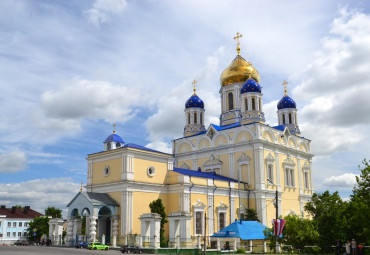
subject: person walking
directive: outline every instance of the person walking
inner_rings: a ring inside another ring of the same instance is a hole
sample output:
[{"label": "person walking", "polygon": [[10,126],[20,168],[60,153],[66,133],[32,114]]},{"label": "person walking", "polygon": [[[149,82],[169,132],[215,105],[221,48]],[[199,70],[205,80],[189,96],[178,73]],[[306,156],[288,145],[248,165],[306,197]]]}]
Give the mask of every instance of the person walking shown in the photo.
[{"label": "person walking", "polygon": [[351,243],[348,239],[345,245],[346,254],[349,255],[351,255]]},{"label": "person walking", "polygon": [[341,255],[340,252],[342,244],[340,240],[338,239],[336,243],[336,255]]},{"label": "person walking", "polygon": [[355,240],[356,239],[352,239],[351,244],[352,251],[352,255],[357,255],[357,244]]}]

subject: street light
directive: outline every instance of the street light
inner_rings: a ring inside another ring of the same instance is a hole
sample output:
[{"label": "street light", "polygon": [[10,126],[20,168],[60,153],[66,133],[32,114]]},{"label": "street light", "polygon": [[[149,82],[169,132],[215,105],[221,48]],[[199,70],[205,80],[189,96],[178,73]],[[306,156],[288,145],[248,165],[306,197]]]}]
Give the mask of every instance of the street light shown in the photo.
[{"label": "street light", "polygon": [[204,255],[206,255],[206,224],[207,226],[206,221],[207,223],[206,211],[210,208],[212,207],[210,206],[208,206],[204,213]]},{"label": "street light", "polygon": [[[272,180],[271,181],[268,177],[267,181],[272,185],[276,187],[276,195],[275,199],[276,215],[276,223],[277,221],[279,216],[278,213],[278,186],[273,183]],[[278,232],[276,229],[276,252],[278,253],[280,252],[278,240]]]}]

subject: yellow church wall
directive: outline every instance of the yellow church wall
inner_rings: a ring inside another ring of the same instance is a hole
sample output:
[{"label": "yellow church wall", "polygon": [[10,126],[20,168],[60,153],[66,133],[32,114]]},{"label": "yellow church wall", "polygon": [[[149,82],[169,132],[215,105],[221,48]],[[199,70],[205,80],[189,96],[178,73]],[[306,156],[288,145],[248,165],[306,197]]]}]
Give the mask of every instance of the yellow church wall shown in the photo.
[{"label": "yellow church wall", "polygon": [[207,185],[207,179],[203,178],[199,178],[192,176],[191,179],[192,183],[196,185],[200,185],[205,186]]},{"label": "yellow church wall", "polygon": [[222,154],[220,155],[219,155],[218,159],[223,162],[221,171],[221,175],[230,177],[229,170],[229,158],[228,154]]},{"label": "yellow church wall", "polygon": [[227,188],[229,187],[229,183],[225,181],[214,180],[214,185],[218,187],[219,188]]},{"label": "yellow church wall", "polygon": [[175,212],[180,211],[179,204],[180,198],[178,193],[169,193],[167,196],[169,202],[168,203],[167,208],[166,206],[166,211],[167,215],[173,212]]},{"label": "yellow church wall", "polygon": [[[237,171],[239,163],[238,161],[240,157],[241,157],[243,153],[250,158],[249,165],[249,172],[250,178],[248,178],[248,166],[246,165],[242,165],[241,170],[241,181],[247,182],[250,186],[247,188],[252,189],[254,188],[254,181],[253,181],[255,178],[254,163],[253,152],[252,150],[246,150],[248,151],[236,152],[234,155],[234,160],[235,160],[234,164],[236,171]],[[235,178],[238,179],[237,172]]]},{"label": "yellow church wall", "polygon": [[[160,183],[160,184],[164,183],[167,173],[167,162],[161,162],[135,157],[134,160],[134,181],[140,182],[153,183]],[[154,167],[156,173],[152,176],[149,175],[148,172],[149,167]]]},{"label": "yellow church wall", "polygon": [[[139,218],[142,214],[146,213],[150,213],[150,211],[149,204],[159,198],[163,201],[162,202],[163,206],[166,208],[166,212],[167,214],[168,200],[168,194],[152,193],[135,191],[137,192],[133,192],[133,206],[134,210],[133,221],[133,234],[140,234],[141,232],[141,223]],[[168,224],[165,224],[165,236],[168,235]]]},{"label": "yellow church wall", "polygon": [[[93,172],[92,184],[100,184],[116,182],[120,180],[121,178],[122,160],[121,156],[117,158],[98,162],[93,162],[92,166]],[[107,165],[110,169],[109,173],[106,177],[104,174],[104,169]]]}]

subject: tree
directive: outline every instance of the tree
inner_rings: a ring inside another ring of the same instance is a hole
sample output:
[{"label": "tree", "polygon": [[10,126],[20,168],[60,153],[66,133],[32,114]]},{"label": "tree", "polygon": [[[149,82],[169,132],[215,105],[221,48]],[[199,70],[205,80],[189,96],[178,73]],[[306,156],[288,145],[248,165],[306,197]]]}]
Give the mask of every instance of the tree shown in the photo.
[{"label": "tree", "polygon": [[260,221],[257,214],[256,210],[255,210],[251,208],[247,208],[246,210],[245,208],[245,217],[244,215],[243,220],[250,221]]},{"label": "tree", "polygon": [[348,205],[348,203],[342,201],[337,191],[332,194],[330,194],[328,190],[321,194],[314,193],[310,202],[305,205],[305,209],[313,218],[313,220],[317,227],[320,236],[319,239],[319,245],[322,249],[327,251],[332,249],[331,247],[335,242],[337,240],[345,240],[346,238],[345,229],[346,231],[347,220],[345,216],[345,212]]},{"label": "tree", "polygon": [[48,226],[49,218],[47,217],[42,216],[40,217],[36,217],[31,221],[29,223],[27,230],[27,239],[31,241],[36,241],[40,240],[42,235],[48,235],[49,233],[49,224]]},{"label": "tree", "polygon": [[45,209],[45,216],[51,216],[53,218],[62,218],[62,211],[63,210],[57,209],[54,207],[47,207],[49,208]]},{"label": "tree", "polygon": [[312,245],[316,244],[319,239],[319,233],[316,224],[311,220],[302,218],[296,215],[289,215],[283,218],[287,221],[286,222],[283,232],[283,236],[281,242],[284,244],[293,246],[293,248],[303,250],[306,245]]},{"label": "tree", "polygon": [[370,226],[369,228],[370,216],[369,212],[370,210],[370,162],[365,159],[363,161],[364,168],[359,167],[360,172],[361,172],[360,176],[356,176],[356,184],[353,190],[353,193],[350,197],[349,205],[347,209],[346,215],[348,219],[347,239],[354,238],[360,243],[370,245]]},{"label": "tree", "polygon": [[162,201],[161,199],[157,199],[149,204],[150,209],[152,213],[157,213],[161,216],[162,220],[161,218],[160,236],[160,245],[161,247],[165,247],[166,245],[166,243],[164,239],[164,224],[168,222],[167,219],[167,215],[165,211],[165,207],[163,206]]}]

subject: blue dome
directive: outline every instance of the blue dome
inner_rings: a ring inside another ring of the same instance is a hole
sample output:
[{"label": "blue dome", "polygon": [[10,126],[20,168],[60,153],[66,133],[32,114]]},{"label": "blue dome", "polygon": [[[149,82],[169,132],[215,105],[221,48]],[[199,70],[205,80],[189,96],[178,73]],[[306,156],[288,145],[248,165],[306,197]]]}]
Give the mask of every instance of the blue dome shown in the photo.
[{"label": "blue dome", "polygon": [[104,143],[107,143],[112,141],[122,143],[120,144],[124,144],[124,142],[120,136],[114,133],[110,135],[105,139]]},{"label": "blue dome", "polygon": [[186,110],[188,108],[200,108],[204,109],[204,104],[202,100],[195,94],[194,94],[186,101],[185,106]]},{"label": "blue dome", "polygon": [[292,98],[285,94],[282,99],[278,102],[277,106],[278,110],[288,108],[296,108],[296,104],[294,100]]},{"label": "blue dome", "polygon": [[261,86],[253,79],[249,78],[243,85],[240,91],[241,94],[251,92],[256,92],[261,93]]}]

